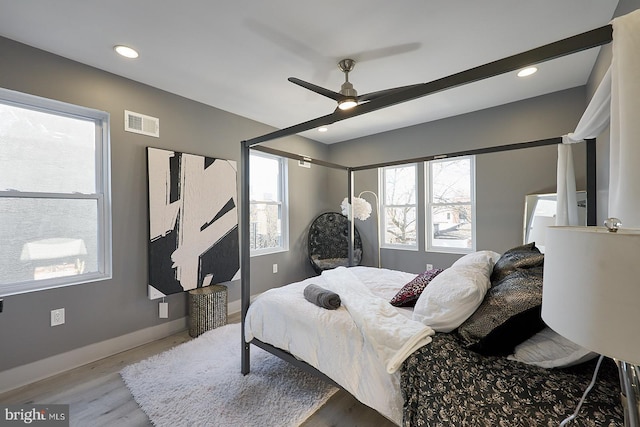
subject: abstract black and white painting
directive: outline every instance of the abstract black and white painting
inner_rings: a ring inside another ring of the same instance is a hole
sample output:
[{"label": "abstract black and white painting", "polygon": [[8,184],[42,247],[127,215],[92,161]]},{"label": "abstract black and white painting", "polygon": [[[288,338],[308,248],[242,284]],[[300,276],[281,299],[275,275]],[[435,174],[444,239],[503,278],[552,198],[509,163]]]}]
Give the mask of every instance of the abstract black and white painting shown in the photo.
[{"label": "abstract black and white painting", "polygon": [[235,161],[226,160],[155,148],[147,147],[149,226],[149,280],[148,293],[151,300],[167,295],[210,285],[240,279],[237,197],[237,166]]}]

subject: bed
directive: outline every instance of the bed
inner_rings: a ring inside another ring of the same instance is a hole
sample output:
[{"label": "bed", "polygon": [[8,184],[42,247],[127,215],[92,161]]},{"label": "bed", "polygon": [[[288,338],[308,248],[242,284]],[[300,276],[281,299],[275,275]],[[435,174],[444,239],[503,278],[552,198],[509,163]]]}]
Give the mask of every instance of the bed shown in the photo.
[{"label": "bed", "polygon": [[[263,293],[250,305],[245,324],[245,338],[277,347],[326,375],[336,384],[399,426],[436,426],[555,425],[571,414],[592,376],[596,355],[565,340],[545,327],[540,316],[543,256],[532,243],[509,250],[501,255],[491,251],[480,251],[464,256],[446,270],[429,270],[419,275],[398,271],[368,267],[340,267],[308,279]],[[580,416],[581,425],[622,426],[623,414],[619,403],[617,367],[607,360]],[[330,310],[313,304],[304,298],[304,289],[312,284],[339,294],[343,303],[337,310]],[[387,318],[398,316],[390,330],[396,336],[404,334],[401,342],[382,347],[391,338],[379,334],[379,329],[389,328]],[[376,304],[385,305],[377,312]]]},{"label": "bed", "polygon": [[[556,425],[572,412],[591,378],[595,361],[581,349],[569,349],[571,353],[540,360],[526,360],[541,334],[549,333],[542,323],[530,323],[529,318],[539,318],[540,307],[524,305],[523,316],[512,316],[511,304],[498,304],[516,320],[515,327],[500,327],[479,338],[479,332],[492,322],[479,321],[495,304],[487,302],[487,296],[498,294],[493,270],[504,254],[493,256],[491,268],[485,268],[484,290],[466,293],[465,303],[450,305],[445,292],[440,292],[443,300],[433,306],[417,297],[414,308],[395,308],[387,303],[420,275],[367,267],[340,267],[336,269],[349,276],[361,293],[373,294],[365,300],[380,306],[382,301],[394,311],[382,310],[379,318],[393,318],[406,338],[405,344],[398,344],[392,335],[386,336],[397,345],[382,349],[380,336],[373,340],[364,331],[363,324],[375,329],[374,316],[351,310],[357,306],[357,292],[336,285],[329,269],[317,277],[265,292],[251,303],[249,233],[245,233],[241,244],[242,266],[242,373],[250,372],[250,343],[259,346],[343,388],[364,403],[399,425],[412,426],[431,425],[508,426]],[[562,143],[562,137],[409,159],[389,163],[348,167],[260,145],[266,142],[520,68],[608,43],[612,40],[612,26],[604,27],[380,98],[346,112],[341,111],[241,142],[241,224],[247,230],[249,222],[249,159],[251,149],[347,171],[347,198],[353,197],[355,172],[440,158],[495,152]],[[616,369],[605,359],[602,372],[581,413],[581,425],[622,425],[623,414],[620,405]],[[338,293],[345,305],[335,311],[316,307],[304,299],[304,289],[310,284],[318,284]],[[587,140],[587,175],[588,225],[595,224],[595,140]],[[426,289],[448,277],[447,285],[455,287],[461,276],[454,266],[439,273]],[[353,261],[354,229],[351,221],[349,257]],[[430,319],[427,308],[444,315],[439,319]],[[537,279],[518,277],[518,283],[535,283]],[[535,275],[534,266],[526,271]],[[522,275],[522,268],[515,268],[515,272]],[[393,324],[382,329],[394,330]]]}]

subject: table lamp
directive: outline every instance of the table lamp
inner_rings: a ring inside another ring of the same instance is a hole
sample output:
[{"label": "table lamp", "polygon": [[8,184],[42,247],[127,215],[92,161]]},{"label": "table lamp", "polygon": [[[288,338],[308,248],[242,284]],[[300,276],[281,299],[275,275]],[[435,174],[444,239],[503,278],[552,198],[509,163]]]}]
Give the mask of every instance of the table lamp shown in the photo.
[{"label": "table lamp", "polygon": [[543,288],[542,319],[556,332],[583,347],[614,359],[619,369],[622,393],[621,397],[625,415],[625,426],[640,427],[640,381],[640,251],[640,230],[621,229],[619,220],[610,219],[605,223],[608,227],[549,227],[546,234]]}]

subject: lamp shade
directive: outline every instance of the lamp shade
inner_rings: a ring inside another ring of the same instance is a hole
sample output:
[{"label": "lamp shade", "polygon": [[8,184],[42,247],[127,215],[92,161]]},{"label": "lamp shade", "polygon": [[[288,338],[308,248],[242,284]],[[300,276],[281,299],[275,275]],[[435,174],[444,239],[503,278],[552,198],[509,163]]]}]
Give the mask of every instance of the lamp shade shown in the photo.
[{"label": "lamp shade", "polygon": [[640,365],[640,230],[622,229],[615,233],[600,227],[549,227],[546,233],[543,290],[542,317],[546,324],[561,335],[590,350],[618,360]]}]

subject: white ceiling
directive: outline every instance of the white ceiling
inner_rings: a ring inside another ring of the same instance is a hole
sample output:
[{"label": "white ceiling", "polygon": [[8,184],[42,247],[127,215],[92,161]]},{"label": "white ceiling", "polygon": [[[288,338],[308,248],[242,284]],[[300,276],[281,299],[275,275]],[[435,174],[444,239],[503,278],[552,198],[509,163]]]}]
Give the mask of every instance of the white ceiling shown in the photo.
[{"label": "white ceiling", "polygon": [[[446,0],[351,0],[347,1],[263,0],[116,0],[100,1],[78,0],[0,0],[0,35],[281,129],[333,112],[336,102],[286,81],[292,76],[338,92],[344,78],[336,63],[347,56],[358,61],[349,79],[360,94],[398,86],[427,82],[608,24],[619,0]],[[433,95],[331,125],[328,132],[307,131],[301,135],[328,144],[468,112],[585,84],[597,55],[597,48],[569,57],[539,65],[539,72],[526,80],[505,75]],[[112,49],[115,44],[126,44],[141,52],[137,60],[121,59]]]}]

